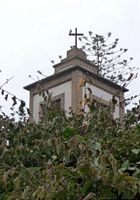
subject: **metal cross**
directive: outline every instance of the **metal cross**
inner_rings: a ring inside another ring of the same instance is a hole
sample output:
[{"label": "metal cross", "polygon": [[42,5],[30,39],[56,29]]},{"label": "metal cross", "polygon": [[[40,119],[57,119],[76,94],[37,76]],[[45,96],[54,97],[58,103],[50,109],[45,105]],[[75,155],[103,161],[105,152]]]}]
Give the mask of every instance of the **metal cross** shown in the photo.
[{"label": "metal cross", "polygon": [[81,33],[77,33],[77,28],[75,28],[75,33],[72,33],[72,30],[70,30],[69,35],[71,36],[75,36],[75,46],[77,49],[77,40],[78,36],[83,36],[83,34]]}]

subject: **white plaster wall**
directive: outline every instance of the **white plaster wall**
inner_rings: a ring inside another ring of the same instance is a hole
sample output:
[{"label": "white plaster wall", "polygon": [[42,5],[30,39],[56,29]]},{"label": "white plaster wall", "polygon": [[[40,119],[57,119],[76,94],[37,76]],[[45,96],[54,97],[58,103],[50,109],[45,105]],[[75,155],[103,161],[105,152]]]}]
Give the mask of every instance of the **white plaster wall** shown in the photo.
[{"label": "white plaster wall", "polygon": [[[87,88],[88,87],[92,90],[92,94],[99,98],[109,102],[112,98],[113,96],[112,94],[106,91],[105,91],[102,89],[98,87],[88,83],[86,83],[86,88]],[[116,98],[117,102],[116,106],[115,107],[115,113],[114,111],[113,115],[115,119],[118,118],[119,118],[119,98]],[[84,99],[85,90],[84,86],[83,89],[83,97]],[[89,95],[89,91],[86,89],[86,90],[86,94]],[[88,111],[88,109],[86,105],[85,109],[87,113]]]},{"label": "white plaster wall", "polygon": [[[70,106],[72,105],[72,99],[71,101],[72,97],[71,85],[71,81],[68,81],[64,83],[54,87],[50,89],[49,88],[49,93],[53,94],[52,95],[52,97],[59,95],[63,93],[65,93],[65,98],[64,107],[66,111],[68,111]],[[34,94],[33,101],[33,119],[36,121],[40,120],[39,119],[39,106],[40,104],[43,100],[43,98],[37,94],[35,96]]]}]

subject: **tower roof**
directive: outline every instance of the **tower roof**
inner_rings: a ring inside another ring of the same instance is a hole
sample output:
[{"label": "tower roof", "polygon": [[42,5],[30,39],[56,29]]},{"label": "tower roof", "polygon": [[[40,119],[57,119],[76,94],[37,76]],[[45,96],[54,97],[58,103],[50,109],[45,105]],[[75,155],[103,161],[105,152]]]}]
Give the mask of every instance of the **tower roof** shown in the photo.
[{"label": "tower roof", "polygon": [[92,62],[87,59],[87,56],[85,52],[78,48],[74,46],[75,47],[73,47],[69,50],[67,52],[66,58],[62,59],[60,63],[54,65],[53,68],[55,69],[55,73],[57,73],[61,71],[69,68],[74,66],[75,65],[81,66],[82,67],[96,74],[97,74],[98,69],[97,68],[93,63],[92,65]]},{"label": "tower roof", "polygon": [[109,86],[114,87],[114,89],[119,90],[125,92],[129,91],[128,90],[127,88],[124,88],[117,84],[103,77],[101,77],[101,76],[83,68],[81,66],[75,65],[68,69],[54,74],[54,75],[49,76],[41,80],[35,82],[31,84],[24,87],[24,89],[28,90],[29,91],[36,87],[39,83],[43,84],[45,83],[49,83],[50,81],[54,81],[58,78],[64,77],[69,74],[70,74],[76,70],[80,70],[82,73],[90,76],[94,79],[100,81],[100,82]]},{"label": "tower roof", "polygon": [[77,36],[84,35],[80,33],[77,33],[77,29],[75,29],[75,33],[72,33],[72,31],[70,31],[69,35],[75,36],[75,46],[74,46],[69,50],[67,51],[66,58],[62,59],[60,62],[60,63],[53,65],[53,67],[55,70],[54,75],[52,75],[41,80],[26,86],[23,88],[30,91],[33,88],[39,83],[48,83],[48,82],[53,80],[54,81],[58,78],[66,75],[69,73],[73,72],[75,70],[79,70],[84,74],[86,75],[87,74],[93,78],[103,83],[112,87],[114,87],[114,89],[123,91],[124,92],[128,91],[127,89],[122,87],[115,83],[103,77],[98,74],[98,67],[94,65],[91,61],[87,59],[87,56],[85,52],[77,47]]}]

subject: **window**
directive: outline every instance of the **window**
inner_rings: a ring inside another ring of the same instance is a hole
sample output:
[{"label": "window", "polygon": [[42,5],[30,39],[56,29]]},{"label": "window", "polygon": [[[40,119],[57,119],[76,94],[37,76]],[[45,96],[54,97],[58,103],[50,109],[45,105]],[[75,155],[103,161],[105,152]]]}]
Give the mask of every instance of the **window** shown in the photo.
[{"label": "window", "polygon": [[112,116],[114,112],[115,114],[115,110],[116,108],[114,104],[113,106],[112,100],[108,101],[107,101],[92,94],[90,95],[90,99],[92,99],[92,106],[93,108],[96,107],[100,108],[104,110],[104,109],[109,111]]},{"label": "window", "polygon": [[59,98],[60,99],[52,100],[51,105],[52,108],[57,110],[61,109],[61,99]]},{"label": "window", "polygon": [[53,98],[52,96],[52,100],[51,105],[55,107],[55,108],[59,108],[63,110],[65,109],[65,105],[64,107],[65,101],[65,95],[63,92],[62,94],[54,96]]},{"label": "window", "polygon": [[39,118],[42,118],[45,112],[47,112],[47,109],[49,112],[52,108],[52,110],[57,110],[55,111],[59,110],[63,110],[65,109],[64,105],[65,99],[65,95],[63,92],[62,94],[54,96],[55,97],[52,97],[50,102],[46,102],[44,101],[40,103],[39,116]]},{"label": "window", "polygon": [[98,106],[105,107],[103,108],[110,107],[111,103],[110,105],[110,101],[107,101],[92,94],[90,95],[90,99],[92,99],[97,105]]}]

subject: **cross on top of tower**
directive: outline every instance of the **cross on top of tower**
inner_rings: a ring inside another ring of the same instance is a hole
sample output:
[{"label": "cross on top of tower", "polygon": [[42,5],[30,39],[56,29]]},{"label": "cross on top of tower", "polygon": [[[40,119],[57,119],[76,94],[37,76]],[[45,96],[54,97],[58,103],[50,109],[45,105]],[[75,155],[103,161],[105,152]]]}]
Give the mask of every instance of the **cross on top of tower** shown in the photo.
[{"label": "cross on top of tower", "polygon": [[78,36],[84,36],[82,35],[84,34],[80,33],[77,32],[77,28],[75,28],[75,33],[72,33],[72,29],[71,31],[70,29],[69,36],[75,36],[75,46],[77,49],[77,40]]}]

